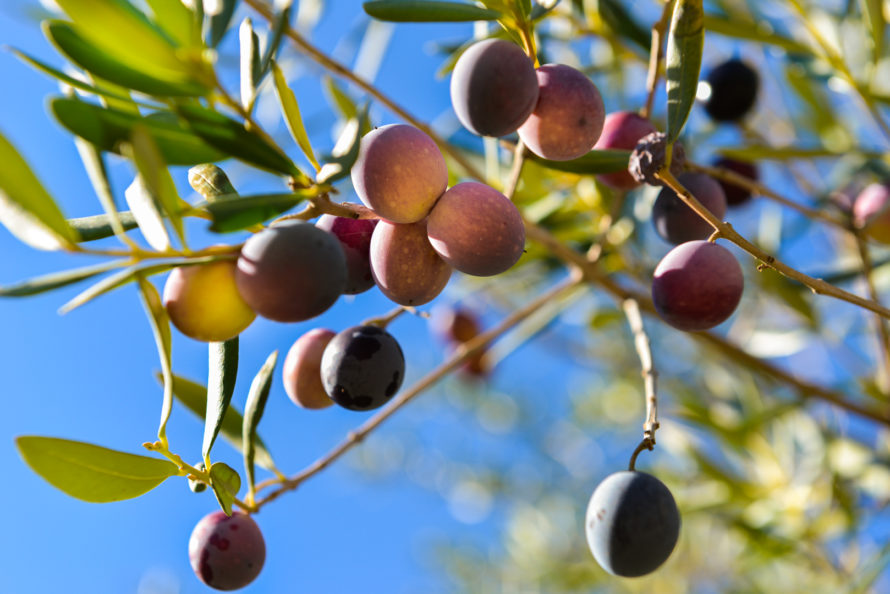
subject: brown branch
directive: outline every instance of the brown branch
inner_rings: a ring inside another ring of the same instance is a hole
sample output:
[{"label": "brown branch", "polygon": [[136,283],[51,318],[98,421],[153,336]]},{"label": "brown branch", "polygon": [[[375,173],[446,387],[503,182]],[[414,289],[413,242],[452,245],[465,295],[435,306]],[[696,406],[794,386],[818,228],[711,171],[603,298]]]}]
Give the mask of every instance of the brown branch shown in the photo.
[{"label": "brown branch", "polygon": [[[879,388],[886,394],[890,389],[890,333],[883,318],[876,314],[872,317],[875,328],[875,335],[879,344],[878,348],[881,353],[881,361],[877,375]],[[875,302],[880,302],[879,295],[873,279],[873,266],[868,247],[860,230],[854,230],[856,244],[863,266],[863,275],[869,296]]]},{"label": "brown branch", "polygon": [[753,256],[762,263],[759,268],[767,267],[810,288],[814,293],[833,297],[872,311],[886,318],[890,318],[890,310],[875,301],[869,300],[848,292],[822,280],[808,276],[788,266],[765,252],[742,236],[728,223],[722,222],[706,208],[687,190],[676,179],[668,170],[656,173],[656,177],[662,181],[676,193],[690,208],[707,221],[715,230],[716,234],[735,244]]},{"label": "brown branch", "polygon": [[351,449],[398,410],[414,398],[471,358],[484,350],[499,337],[548,302],[577,287],[582,281],[580,275],[573,275],[544,293],[525,306],[512,313],[491,329],[478,335],[458,348],[452,356],[417,382],[412,387],[398,395],[383,409],[354,431],[329,452],[291,478],[281,483],[267,495],[256,502],[255,507],[259,509],[284,493],[296,489],[306,480],[319,473]]},{"label": "brown branch", "polygon": [[770,199],[778,203],[797,211],[811,219],[823,221],[827,223],[847,230],[848,226],[845,221],[819,210],[798,203],[778,194],[762,184],[728,169],[704,166],[687,161],[687,167],[691,170],[706,174],[712,177],[740,187],[750,192]]}]

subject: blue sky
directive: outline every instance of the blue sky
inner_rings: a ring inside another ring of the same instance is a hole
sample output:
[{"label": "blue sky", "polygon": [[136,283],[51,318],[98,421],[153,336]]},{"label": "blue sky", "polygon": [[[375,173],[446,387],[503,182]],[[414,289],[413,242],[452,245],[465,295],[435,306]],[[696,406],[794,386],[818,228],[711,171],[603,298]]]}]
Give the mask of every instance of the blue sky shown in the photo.
[{"label": "blue sky", "polygon": [[[77,439],[135,453],[156,434],[161,392],[153,376],[158,366],[154,343],[136,291],[129,286],[61,317],[56,310],[84,287],[79,286],[41,296],[0,302],[0,323],[4,338],[0,360],[6,413],[0,417],[0,463],[6,474],[1,500],[8,511],[7,536],[0,545],[5,570],[0,573],[0,592],[185,593],[209,591],[192,575],[187,556],[187,541],[194,523],[217,506],[211,494],[192,495],[183,480],[170,480],[140,499],[98,506],[71,499],[29,471],[14,450],[14,435],[37,434]],[[431,538],[461,528],[437,494],[417,487],[401,475],[383,480],[366,480],[341,463],[264,510],[257,518],[266,539],[268,554],[263,573],[245,592],[348,592],[436,592],[442,585],[424,555]],[[47,114],[47,96],[59,92],[54,82],[5,52],[0,53],[0,74],[6,82],[0,102],[0,129],[26,158],[69,217],[100,213],[100,208],[78,160],[72,140]],[[433,78],[441,60],[425,51],[429,38],[468,37],[470,26],[395,28],[379,81],[420,117],[431,121],[448,108],[447,81]],[[260,430],[281,468],[292,473],[328,450],[367,416],[334,407],[320,412],[301,411],[288,402],[277,375]],[[273,348],[283,357],[293,340],[317,324],[338,330],[391,309],[392,304],[375,291],[353,300],[344,299],[317,321],[287,325],[258,320],[242,335],[241,368],[235,400],[243,405],[250,379]],[[9,284],[38,274],[94,263],[89,259],[34,251],[0,229],[0,249],[4,255],[0,284]],[[62,62],[43,38],[33,14],[39,7],[36,2],[14,1],[0,7],[0,41],[61,66]],[[322,49],[351,61],[355,48],[339,41],[350,28],[360,34],[363,21],[358,2],[331,2],[313,36]],[[316,76],[304,76],[294,86],[319,153],[330,149],[333,120]],[[409,352],[408,384],[442,355],[440,347],[429,342],[423,321],[405,316],[390,327]],[[202,424],[177,406],[168,430],[175,451],[199,459]],[[176,334],[174,340],[174,368],[178,373],[202,382],[206,373],[206,346]],[[235,166],[230,173],[239,191],[275,185],[273,177],[255,178]],[[241,470],[240,455],[219,441],[214,456]],[[121,198],[130,174],[125,164],[114,164],[115,192]],[[411,413],[402,413],[381,431],[409,427]],[[193,238],[207,238],[200,224],[191,228]],[[173,171],[185,192],[185,168]],[[235,64],[231,52],[220,59]]]}]

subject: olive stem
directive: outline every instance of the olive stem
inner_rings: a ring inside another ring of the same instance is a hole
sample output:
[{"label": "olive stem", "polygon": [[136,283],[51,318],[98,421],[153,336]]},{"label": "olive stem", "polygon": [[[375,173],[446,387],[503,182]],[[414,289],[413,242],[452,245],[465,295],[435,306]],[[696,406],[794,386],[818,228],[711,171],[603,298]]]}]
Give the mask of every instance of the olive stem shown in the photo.
[{"label": "olive stem", "polygon": [[635,348],[641,362],[641,373],[643,377],[646,408],[646,420],[643,425],[643,439],[632,456],[629,465],[629,470],[634,470],[634,466],[637,455],[644,449],[652,450],[656,442],[655,433],[659,426],[657,410],[657,391],[656,386],[657,374],[654,365],[650,342],[645,330],[638,302],[631,297],[622,301],[622,307],[633,335]]},{"label": "olive stem", "polygon": [[675,0],[667,0],[664,5],[661,17],[652,27],[650,51],[646,85],[647,91],[647,100],[640,114],[643,118],[650,119],[659,75],[660,64],[663,58],[663,39],[665,31],[669,24]]}]

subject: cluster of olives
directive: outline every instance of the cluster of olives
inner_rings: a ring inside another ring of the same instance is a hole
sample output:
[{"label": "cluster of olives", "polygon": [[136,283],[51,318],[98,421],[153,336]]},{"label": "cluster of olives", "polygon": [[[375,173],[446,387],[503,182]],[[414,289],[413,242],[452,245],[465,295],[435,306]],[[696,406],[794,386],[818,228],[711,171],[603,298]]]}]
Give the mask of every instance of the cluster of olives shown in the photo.
[{"label": "cluster of olives", "polygon": [[591,150],[602,133],[605,113],[602,97],[593,82],[581,72],[567,65],[548,64],[535,68],[530,58],[516,45],[506,40],[490,39],[474,44],[461,55],[454,67],[450,88],[452,105],[459,121],[476,135],[497,137],[516,132],[530,151],[545,159],[561,161],[575,159]]},{"label": "cluster of olives", "polygon": [[[358,294],[376,286],[391,300],[406,307],[428,303],[444,289],[454,269],[473,276],[495,276],[515,265],[524,250],[525,234],[521,214],[509,199],[484,183],[464,182],[448,188],[448,170],[442,153],[430,137],[413,126],[394,124],[375,129],[363,137],[351,177],[357,195],[378,219],[353,219],[324,215],[314,225],[294,220],[278,222],[250,237],[236,259],[174,269],[167,282],[163,299],[173,324],[187,336],[206,341],[225,341],[246,329],[257,315],[288,323],[313,318],[328,309],[342,294]],[[521,48],[508,41],[492,39],[473,44],[456,62],[451,82],[451,102],[462,125],[479,136],[501,136],[516,132],[531,152],[550,160],[573,160],[593,149],[639,149],[638,143],[658,132],[651,121],[631,111],[606,114],[599,91],[585,75],[567,65],[549,64],[537,68]],[[654,201],[652,219],[657,235],[676,246],[656,266],[651,292],[657,312],[669,324],[686,332],[711,328],[727,319],[739,304],[744,285],[741,267],[728,249],[707,240],[713,229],[667,186]],[[402,386],[406,361],[397,340],[382,327],[371,324],[351,327],[338,333],[321,327],[308,331],[293,344],[284,362],[283,379],[286,395],[301,408],[320,409],[335,403],[350,410],[372,410],[388,402]],[[680,518],[671,492],[657,479],[640,471],[611,474],[595,489],[588,506],[586,524],[588,543],[595,558],[611,574],[630,577],[651,573],[669,557],[679,536]],[[202,581],[217,589],[238,589],[254,579],[263,565],[265,549],[260,531],[249,515],[215,512],[202,519],[192,534],[189,550],[193,568]],[[757,75],[745,63],[734,59],[711,72],[705,110],[717,122],[739,121],[752,107],[757,93]],[[699,173],[683,172],[677,180],[717,219],[751,197],[746,190]],[[876,239],[890,242],[890,186],[875,185],[864,190],[854,209],[854,221]],[[473,339],[480,331],[473,313],[459,308],[435,312],[433,329],[454,348]],[[598,176],[603,184],[624,192],[641,183],[626,171]],[[755,165],[722,157],[714,164],[752,179],[759,176]],[[467,363],[466,372],[483,376],[487,371],[482,353]]]}]

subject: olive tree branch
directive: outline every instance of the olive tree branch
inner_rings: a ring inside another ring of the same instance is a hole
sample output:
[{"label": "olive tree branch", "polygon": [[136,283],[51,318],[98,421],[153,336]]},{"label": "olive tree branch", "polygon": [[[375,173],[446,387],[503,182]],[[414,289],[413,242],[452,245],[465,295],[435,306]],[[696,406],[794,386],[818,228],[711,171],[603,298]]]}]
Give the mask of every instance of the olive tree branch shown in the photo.
[{"label": "olive tree branch", "polygon": [[750,192],[770,199],[780,204],[795,210],[812,220],[820,220],[830,224],[848,230],[848,225],[838,217],[833,216],[820,210],[803,205],[780,195],[764,185],[756,181],[725,168],[709,167],[686,161],[686,167],[694,171],[706,174],[712,177],[740,187]]},{"label": "olive tree branch", "polygon": [[[890,333],[883,318],[876,314],[872,318],[874,324],[875,334],[881,354],[881,361],[877,375],[880,390],[886,393],[890,392]],[[861,230],[854,229],[855,240],[863,268],[863,275],[869,296],[874,301],[880,303],[880,298],[873,279],[873,265],[869,251]]]},{"label": "olive tree branch", "polygon": [[[694,339],[716,348],[727,357],[743,367],[787,385],[805,399],[818,399],[863,417],[890,427],[890,413],[883,411],[877,411],[850,401],[844,394],[798,378],[792,374],[768,362],[750,354],[740,347],[712,332],[689,332],[688,335]],[[627,289],[610,277],[603,274],[595,263],[589,260],[582,254],[561,242],[545,229],[533,223],[526,221],[526,229],[528,236],[544,246],[555,256],[577,268],[588,282],[604,289],[620,302],[630,299],[636,300],[642,312],[654,317],[658,317],[651,299],[646,295]]]},{"label": "olive tree branch", "polygon": [[581,275],[572,275],[521,308],[504,318],[500,323],[458,347],[454,354],[408,389],[397,396],[383,409],[355,430],[350,432],[345,439],[325,455],[286,481],[279,483],[275,481],[262,484],[257,488],[278,484],[276,488],[255,503],[256,510],[285,493],[295,489],[308,479],[322,471],[359,443],[371,432],[411,400],[471,358],[484,350],[499,337],[547,303],[576,288],[582,281]]},{"label": "olive tree branch", "polygon": [[741,235],[728,223],[722,222],[706,208],[687,190],[676,179],[667,169],[655,174],[656,178],[662,181],[676,193],[689,207],[710,224],[715,230],[715,234],[712,238],[717,236],[722,237],[735,244],[761,262],[758,268],[771,268],[782,275],[797,281],[808,287],[815,293],[829,296],[861,307],[878,314],[886,318],[890,318],[890,310],[875,301],[863,298],[848,292],[822,280],[811,277],[788,266],[765,252]]}]

